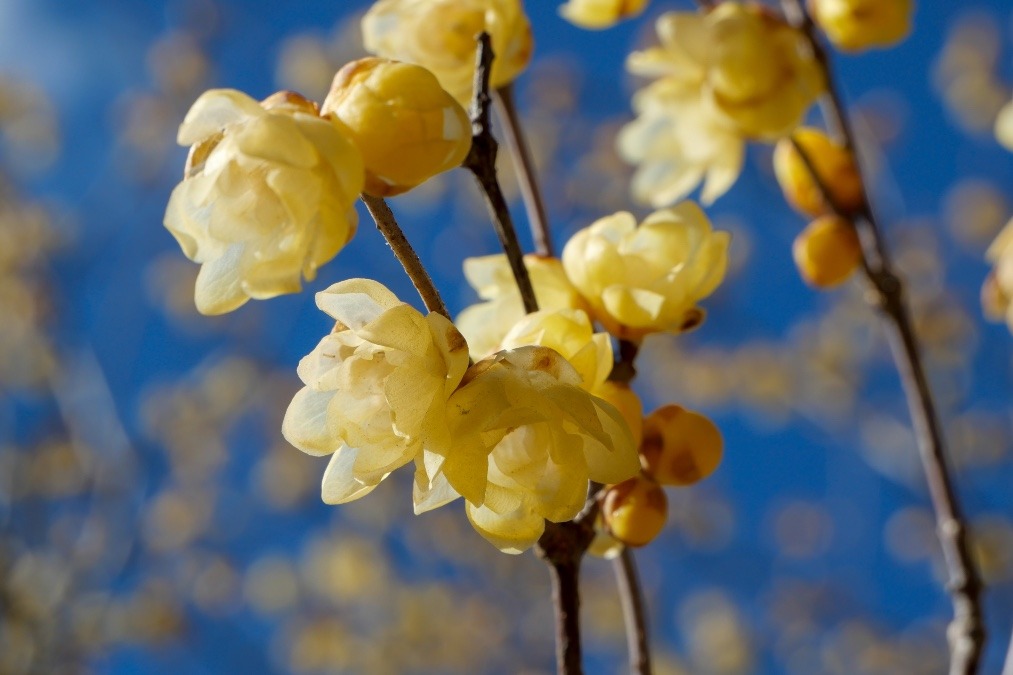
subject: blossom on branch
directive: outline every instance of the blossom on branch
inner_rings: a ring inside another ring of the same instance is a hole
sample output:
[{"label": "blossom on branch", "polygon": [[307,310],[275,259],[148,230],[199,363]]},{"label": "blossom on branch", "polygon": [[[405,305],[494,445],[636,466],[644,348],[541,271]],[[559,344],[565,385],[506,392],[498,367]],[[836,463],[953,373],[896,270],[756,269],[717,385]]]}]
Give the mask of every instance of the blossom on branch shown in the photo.
[{"label": "blossom on branch", "polygon": [[362,153],[366,172],[365,192],[382,197],[400,194],[443,172],[459,166],[471,148],[471,130],[468,115],[458,102],[443,89],[432,73],[420,66],[371,57],[349,63],[336,74],[329,92],[321,107],[322,114],[334,118],[347,129]]},{"label": "blossom on branch", "polygon": [[368,51],[379,56],[422,65],[436,75],[442,86],[464,106],[469,106],[473,93],[477,45],[476,37],[483,31],[489,33],[495,57],[490,76],[490,85],[493,89],[508,85],[524,70],[531,58],[533,47],[530,25],[520,0],[378,0],[362,19],[364,45]]},{"label": "blossom on branch", "polygon": [[622,20],[637,16],[643,12],[650,0],[569,0],[558,10],[561,16],[575,25],[590,29],[601,29],[608,28]]},{"label": "blossom on branch", "polygon": [[278,93],[260,103],[236,90],[220,89],[206,92],[194,103],[179,129],[178,143],[191,146],[183,181],[173,190],[163,222],[190,259],[202,264],[196,283],[195,303],[203,314],[220,314],[234,310],[251,298],[262,299],[300,291],[302,277],[313,279],[319,266],[331,260],[355,233],[358,219],[353,205],[364,184],[363,164],[358,150],[340,127],[318,115],[315,104],[292,92]]},{"label": "blossom on branch", "polygon": [[710,203],[733,185],[741,170],[745,141],[752,140],[772,141],[793,131],[826,85],[804,35],[762,6],[728,1],[704,13],[668,12],[656,21],[660,46],[631,54],[626,67],[633,74],[658,79],[637,94],[633,103],[639,118],[624,129],[619,140],[620,153],[639,167],[633,183],[636,197],[657,207],[674,203],[706,179],[703,201]]},{"label": "blossom on branch", "polygon": [[[296,394],[286,413],[282,431],[289,443],[310,455],[332,455],[321,485],[323,500],[331,504],[345,503],[368,493],[393,470],[417,460],[420,465],[425,452],[446,453],[450,441],[446,410],[447,400],[459,384],[468,366],[467,344],[455,327],[443,316],[434,312],[425,316],[398,298],[380,283],[365,279],[352,279],[335,284],[315,297],[319,308],[337,321],[335,327],[299,365],[298,374],[306,386]],[[442,491],[443,503],[457,494]]]},{"label": "blossom on branch", "polygon": [[1005,320],[1011,332],[1013,332],[1013,305],[1010,300],[1013,296],[1013,220],[1009,221],[990,246],[985,256],[994,267],[984,284],[982,291],[982,305],[988,319],[999,321]]},{"label": "blossom on branch", "polygon": [[[497,254],[465,259],[463,267],[465,277],[484,302],[469,306],[457,317],[456,324],[467,340],[472,354],[480,359],[500,349],[503,338],[525,314],[520,294],[505,254]],[[544,310],[571,309],[587,309],[587,304],[567,277],[559,259],[531,254],[525,256],[524,261],[529,274],[539,307]]]},{"label": "blossom on branch", "polygon": [[699,325],[703,318],[703,310],[696,306],[698,301],[710,295],[724,279],[730,234],[722,231],[714,232],[704,212],[693,202],[684,202],[675,207],[653,213],[638,227],[633,214],[621,212],[601,219],[575,234],[565,246],[562,259],[567,275],[591,306],[594,317],[616,337],[636,341],[653,332],[681,332]]},{"label": "blossom on branch", "polygon": [[500,352],[470,367],[461,386],[449,400],[448,412],[453,440],[450,451],[434,467],[465,500],[468,518],[480,534],[506,553],[520,553],[535,543],[544,531],[544,521],[563,522],[573,519],[585,505],[588,482],[619,483],[639,471],[638,456],[628,427],[617,409],[583,390],[581,375],[558,352],[543,346],[528,346]]}]

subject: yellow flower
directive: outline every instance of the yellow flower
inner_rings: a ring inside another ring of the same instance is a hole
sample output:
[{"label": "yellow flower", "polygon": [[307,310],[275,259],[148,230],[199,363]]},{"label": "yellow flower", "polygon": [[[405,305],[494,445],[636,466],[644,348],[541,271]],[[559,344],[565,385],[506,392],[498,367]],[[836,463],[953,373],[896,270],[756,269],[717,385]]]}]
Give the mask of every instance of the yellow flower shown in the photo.
[{"label": "yellow flower", "polygon": [[[465,259],[463,266],[464,274],[468,282],[485,302],[472,305],[461,312],[456,321],[458,328],[467,339],[472,354],[480,359],[498,350],[504,337],[525,314],[518,289],[505,254]],[[525,256],[525,264],[532,282],[539,307],[544,310],[565,309],[585,309],[586,305],[577,289],[571,284],[559,259],[532,255]]]},{"label": "yellow flower", "polygon": [[1013,101],[1009,101],[1000,111],[995,122],[995,134],[999,143],[1008,150],[1013,151]]},{"label": "yellow flower", "polygon": [[695,303],[711,294],[723,279],[727,264],[727,250],[731,236],[726,232],[713,232],[706,216],[695,203],[684,202],[675,207],[653,213],[638,228],[633,214],[622,212],[603,218],[575,234],[563,249],[563,262],[567,275],[591,306],[594,317],[614,335],[622,339],[638,340],[653,332],[680,332],[698,325],[704,314]]},{"label": "yellow flower", "polygon": [[913,0],[808,0],[809,13],[834,45],[844,51],[860,51],[868,48],[892,46],[902,41],[910,33],[913,10]]},{"label": "yellow flower", "polygon": [[638,457],[628,427],[615,407],[581,389],[582,377],[558,352],[543,346],[527,346],[499,353],[470,367],[462,385],[447,402],[453,442],[447,454],[429,467],[429,476],[441,474],[455,491],[465,498],[468,517],[477,531],[504,552],[518,553],[530,547],[544,531],[544,521],[562,522],[573,519],[584,506],[589,480],[612,484],[626,479],[639,471]]},{"label": "yellow flower", "polygon": [[728,1],[705,13],[667,12],[655,22],[661,46],[630,54],[626,68],[635,75],[659,79],[633,98],[638,119],[623,130],[619,142],[620,154],[639,167],[633,184],[634,196],[657,207],[671,204],[690,193],[701,181],[706,180],[702,200],[708,204],[728,190],[741,172],[745,139],[771,140],[788,133],[799,123],[824,86],[821,71],[808,52],[803,35],[761,7]]},{"label": "yellow flower", "polygon": [[378,0],[365,15],[362,22],[364,44],[367,50],[376,55],[422,65],[435,74],[442,86],[466,107],[472,99],[477,46],[476,37],[484,31],[489,33],[495,57],[492,68],[490,84],[493,89],[505,86],[515,79],[529,62],[533,48],[530,26],[520,0]]},{"label": "yellow flower", "polygon": [[[447,400],[460,382],[468,365],[467,344],[447,318],[435,313],[424,316],[376,281],[355,278],[334,285],[316,295],[317,306],[337,321],[335,328],[299,363],[298,374],[306,386],[296,394],[286,413],[282,430],[289,443],[312,455],[333,454],[321,484],[323,501],[332,504],[344,503],[367,494],[392,471],[414,460],[420,465],[425,452],[445,452],[450,439],[446,413]],[[457,495],[446,493],[443,502]]]},{"label": "yellow flower", "polygon": [[559,9],[561,16],[575,25],[590,29],[601,29],[610,27],[619,21],[639,15],[647,5],[649,0],[570,0]]},{"label": "yellow flower", "polygon": [[459,166],[471,148],[471,127],[467,113],[440,85],[432,73],[417,65],[370,57],[349,63],[336,74],[329,93],[322,106],[322,114],[333,117],[345,126],[362,153],[366,172],[365,192],[377,196],[390,196],[405,192],[438,174]]},{"label": "yellow flower", "polygon": [[646,474],[662,485],[686,486],[694,484],[712,474],[720,464],[723,453],[723,442],[719,428],[708,417],[670,403],[654,411],[644,419],[643,441],[640,447],[641,460]]},{"label": "yellow flower", "polygon": [[1010,300],[1013,296],[1013,219],[1011,219],[990,246],[986,254],[987,260],[995,266],[986,283],[982,293],[984,309],[988,318],[998,320],[1004,317],[1012,333],[1013,331],[1013,305]]},{"label": "yellow flower", "polygon": [[[831,140],[824,132],[815,128],[803,127],[796,130],[792,137],[802,148],[823,184],[828,190],[836,206],[846,213],[854,212],[861,208],[864,198],[864,188],[853,156],[847,149]],[[831,210],[830,205],[826,204],[821,191],[802,155],[796,149],[792,139],[786,138],[778,142],[773,157],[773,165],[778,182],[787,201],[799,211],[812,216],[819,216]]]},{"label": "yellow flower", "polygon": [[[619,542],[629,547],[642,547],[653,541],[665,526],[668,515],[668,505],[667,496],[661,486],[650,477],[640,474],[617,485],[613,485],[606,490],[602,503],[602,515],[606,533]],[[605,557],[611,552],[606,548]]]},{"label": "yellow flower", "polygon": [[262,299],[301,290],[301,278],[314,279],[318,267],[332,259],[356,232],[357,218],[353,203],[363,187],[363,163],[358,151],[338,126],[318,116],[314,104],[295,94],[279,93],[260,103],[235,90],[210,90],[197,99],[179,129],[178,143],[192,146],[184,179],[172,192],[163,221],[187,257],[202,264],[196,283],[195,302],[202,314],[219,314],[234,310],[251,298]]}]

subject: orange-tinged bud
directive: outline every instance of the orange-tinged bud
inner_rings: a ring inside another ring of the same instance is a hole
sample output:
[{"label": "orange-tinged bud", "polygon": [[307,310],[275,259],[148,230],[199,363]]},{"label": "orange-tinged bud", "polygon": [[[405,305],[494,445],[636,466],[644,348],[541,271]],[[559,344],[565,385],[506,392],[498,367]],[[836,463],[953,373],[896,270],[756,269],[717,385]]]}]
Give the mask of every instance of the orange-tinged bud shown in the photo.
[{"label": "orange-tinged bud", "polygon": [[810,223],[796,238],[793,247],[793,256],[802,278],[809,284],[818,288],[829,288],[845,282],[861,263],[863,254],[856,230],[850,221],[834,215],[827,215],[819,218]]},{"label": "orange-tinged bud", "polygon": [[593,394],[613,405],[626,421],[633,435],[634,441],[637,446],[641,444],[643,433],[643,407],[639,397],[627,384],[613,381],[606,381],[592,391]]},{"label": "orange-tinged bud", "polygon": [[[827,188],[837,208],[849,213],[859,210],[864,200],[864,189],[854,158],[848,150],[833,141],[822,130],[806,127],[797,130],[793,135],[794,141],[798,143],[812,164],[821,182]],[[775,174],[787,201],[799,211],[815,217],[831,211],[832,207],[826,201],[808,166],[790,138],[784,138],[777,143],[773,158]]]},{"label": "orange-tinged bud", "polygon": [[640,448],[642,465],[645,471],[661,484],[681,486],[694,484],[713,473],[721,462],[723,451],[723,442],[719,429],[708,417],[671,404],[657,409],[644,419],[643,438]]},{"label": "orange-tinged bud", "polygon": [[654,540],[663,528],[667,520],[667,497],[659,484],[650,478],[641,474],[607,489],[602,505],[602,512],[608,533],[626,545],[633,547],[643,546]]},{"label": "orange-tinged bud", "polygon": [[322,114],[334,118],[347,128],[362,154],[366,170],[365,192],[380,197],[402,194],[439,173],[458,167],[470,151],[471,143],[470,120],[461,105],[442,88],[434,75],[421,66],[371,57],[349,63],[336,74],[330,91],[321,108]]}]

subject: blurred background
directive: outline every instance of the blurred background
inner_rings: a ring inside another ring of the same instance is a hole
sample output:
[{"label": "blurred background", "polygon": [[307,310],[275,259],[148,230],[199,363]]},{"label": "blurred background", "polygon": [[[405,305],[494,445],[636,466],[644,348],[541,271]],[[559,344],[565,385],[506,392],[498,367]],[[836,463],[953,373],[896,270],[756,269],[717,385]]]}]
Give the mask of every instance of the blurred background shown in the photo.
[{"label": "blurred background", "polygon": [[[0,0],[0,673],[549,673],[554,665],[547,572],[532,555],[504,556],[472,531],[458,504],[417,518],[411,514],[409,472],[399,472],[366,499],[340,508],[321,504],[318,484],[326,461],[296,452],[279,435],[281,415],[299,385],[294,366],[330,327],[313,305],[313,292],[352,275],[376,278],[418,307],[414,292],[364,214],[358,237],[299,295],[252,303],[223,318],[200,317],[192,305],[196,265],[186,260],[161,222],[169,192],[180,178],[186,150],[174,144],[176,128],[192,101],[208,87],[232,87],[260,98],[285,87],[321,100],[337,67],[363,54],[357,25],[365,0],[282,2],[259,0],[89,0]],[[856,282],[826,294],[811,291],[797,278],[789,247],[804,222],[783,204],[765,147],[753,147],[739,184],[708,211],[718,227],[734,231],[733,269],[721,290],[707,302],[708,322],[691,336],[649,338],[636,386],[648,409],[673,401],[716,419],[727,444],[718,474],[691,489],[669,490],[670,525],[659,539],[638,554],[649,605],[659,674],[933,674],[946,672],[944,570],[903,399],[879,325]],[[897,49],[835,59],[873,178],[873,198],[905,274],[988,589],[985,608],[991,635],[984,674],[1000,671],[1013,623],[1013,365],[1008,328],[982,322],[977,290],[988,272],[983,250],[1013,212],[1013,156],[995,143],[991,125],[1013,86],[1013,11],[1006,0],[918,3],[914,34]],[[612,146],[638,84],[622,73],[626,53],[653,41],[653,18],[666,9],[691,9],[690,2],[653,2],[645,16],[604,33],[585,32],[558,19],[556,1],[530,0],[536,60],[516,86],[560,241],[602,215],[631,208],[629,175]],[[459,273],[462,258],[496,251],[496,242],[473,183],[455,172],[391,203],[455,313],[477,299]],[[585,642],[590,673],[624,672],[625,646],[610,564],[589,558],[583,574]],[[512,173],[504,163],[502,180],[516,196]]]}]

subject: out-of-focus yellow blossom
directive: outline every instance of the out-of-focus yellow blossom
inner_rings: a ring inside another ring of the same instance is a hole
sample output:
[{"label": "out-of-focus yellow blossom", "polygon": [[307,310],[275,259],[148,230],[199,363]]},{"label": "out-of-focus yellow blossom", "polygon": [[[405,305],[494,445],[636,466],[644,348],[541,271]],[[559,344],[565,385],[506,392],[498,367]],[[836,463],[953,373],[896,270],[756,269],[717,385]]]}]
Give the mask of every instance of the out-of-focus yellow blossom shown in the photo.
[{"label": "out-of-focus yellow blossom", "polygon": [[[505,254],[464,259],[463,268],[465,277],[484,302],[467,307],[457,316],[456,325],[467,340],[472,354],[479,359],[498,350],[504,337],[524,316],[525,312],[518,288]],[[561,262],[555,258],[528,254],[524,259],[539,306],[542,310],[587,309],[586,303],[568,278]]]},{"label": "out-of-focus yellow blossom", "polygon": [[362,22],[364,45],[369,52],[381,56],[421,65],[434,73],[444,88],[466,107],[472,99],[476,64],[477,36],[484,31],[489,33],[495,55],[489,84],[493,89],[505,86],[515,79],[529,62],[533,49],[530,25],[520,0],[378,0],[365,15]]},{"label": "out-of-focus yellow blossom", "polygon": [[650,0],[568,0],[559,10],[561,16],[575,25],[590,29],[601,29],[608,28],[622,20],[636,16],[643,12]]},{"label": "out-of-focus yellow blossom", "polygon": [[1005,319],[1011,331],[1013,331],[1013,306],[1010,301],[1013,296],[1013,220],[1011,219],[990,246],[986,254],[986,259],[995,266],[985,283],[982,293],[983,304],[986,316],[993,320],[1000,320]]},{"label": "out-of-focus yellow blossom", "polygon": [[661,484],[680,486],[691,485],[705,478],[714,472],[720,463],[723,452],[723,441],[717,426],[705,416],[676,405],[666,405],[654,411],[644,419],[644,435],[640,450],[645,471]]},{"label": "out-of-focus yellow blossom", "polygon": [[[322,499],[329,504],[345,503],[368,493],[393,470],[414,460],[420,463],[424,450],[445,452],[450,440],[446,414],[447,399],[461,381],[468,364],[467,344],[447,318],[434,313],[425,316],[397,298],[379,282],[363,279],[352,279],[335,284],[315,297],[318,307],[336,320],[336,326],[299,365],[298,374],[306,386],[295,395],[286,413],[282,430],[288,442],[310,455],[333,455],[322,480]],[[448,499],[457,495],[440,493]]]},{"label": "out-of-focus yellow blossom", "polygon": [[261,299],[301,290],[301,278],[314,279],[318,267],[332,259],[354,234],[358,220],[353,205],[363,186],[363,164],[358,150],[337,125],[318,116],[315,104],[294,93],[280,92],[260,103],[236,90],[212,90],[199,97],[186,116],[176,139],[182,145],[191,145],[184,179],[171,194],[164,221],[187,257],[202,264],[196,283],[195,300],[198,310],[205,314],[219,314],[234,310],[251,298]]},{"label": "out-of-focus yellow blossom", "polygon": [[664,491],[660,485],[649,477],[640,474],[607,489],[602,503],[602,514],[607,533],[623,544],[633,547],[643,546],[654,540],[666,524],[668,515],[668,502]]},{"label": "out-of-focus yellow blossom", "polygon": [[321,108],[322,115],[334,117],[347,128],[362,154],[366,171],[365,192],[383,197],[402,193],[443,172],[459,166],[469,152],[471,145],[470,121],[466,112],[441,86],[433,74],[421,66],[372,57],[350,62],[336,74],[329,93]]},{"label": "out-of-focus yellow blossom", "polygon": [[701,201],[708,205],[729,190],[741,173],[745,152],[745,141],[733,124],[718,112],[710,99],[698,88],[694,89],[673,78],[665,77],[634,95],[633,106],[638,118],[621,129],[617,142],[620,154],[626,161],[638,166],[632,181],[632,193],[637,200],[659,208],[672,204],[690,193],[703,181]]},{"label": "out-of-focus yellow blossom", "polygon": [[[853,156],[847,149],[831,140],[822,130],[805,127],[795,131],[792,137],[799,144],[816,171],[821,183],[829,192],[836,206],[846,213],[854,212],[860,208],[864,200],[864,188]],[[818,216],[832,210],[830,205],[826,204],[819,186],[813,177],[806,162],[796,148],[791,139],[785,138],[778,142],[773,157],[773,164],[776,176],[787,201],[798,210],[811,216]]]},{"label": "out-of-focus yellow blossom", "polygon": [[620,413],[612,406],[581,389],[582,377],[558,352],[543,346],[528,346],[500,352],[470,367],[462,386],[449,398],[448,411],[453,441],[448,453],[426,469],[433,475],[440,474],[465,498],[468,517],[477,531],[504,552],[519,553],[530,547],[544,531],[544,521],[562,522],[574,518],[584,505],[589,480],[605,483],[621,482],[640,470],[631,434]]},{"label": "out-of-focus yellow blossom", "polygon": [[771,140],[786,134],[796,127],[824,87],[823,76],[807,47],[804,35],[759,6],[728,1],[705,13],[668,12],[655,23],[661,46],[630,54],[626,67],[632,74],[659,79],[636,95],[633,104],[640,118],[626,128],[620,138],[620,151],[628,160],[641,166],[634,180],[634,195],[658,207],[678,201],[706,179],[703,200],[709,203],[729,189],[741,171],[745,139]]},{"label": "out-of-focus yellow blossom", "polygon": [[808,0],[809,11],[817,25],[822,29],[833,44],[843,51],[855,52],[871,48],[890,47],[902,41],[910,33],[914,4],[912,0]]},{"label": "out-of-focus yellow blossom", "polygon": [[595,318],[614,335],[622,339],[637,340],[652,332],[681,332],[699,324],[704,314],[695,304],[713,292],[724,278],[730,234],[722,231],[714,232],[705,214],[694,202],[683,202],[675,207],[653,213],[638,227],[633,214],[622,212],[601,219],[575,234],[566,245],[563,252],[563,264],[569,278],[589,303]]},{"label": "out-of-focus yellow blossom", "polygon": [[854,226],[850,221],[835,215],[827,215],[819,218],[810,223],[796,238],[793,245],[793,256],[800,274],[807,283],[817,288],[829,288],[845,282],[861,264],[863,254],[858,236]]},{"label": "out-of-focus yellow blossom", "polygon": [[1013,101],[1009,101],[1000,111],[995,122],[995,134],[998,141],[1005,148],[1013,152]]}]

